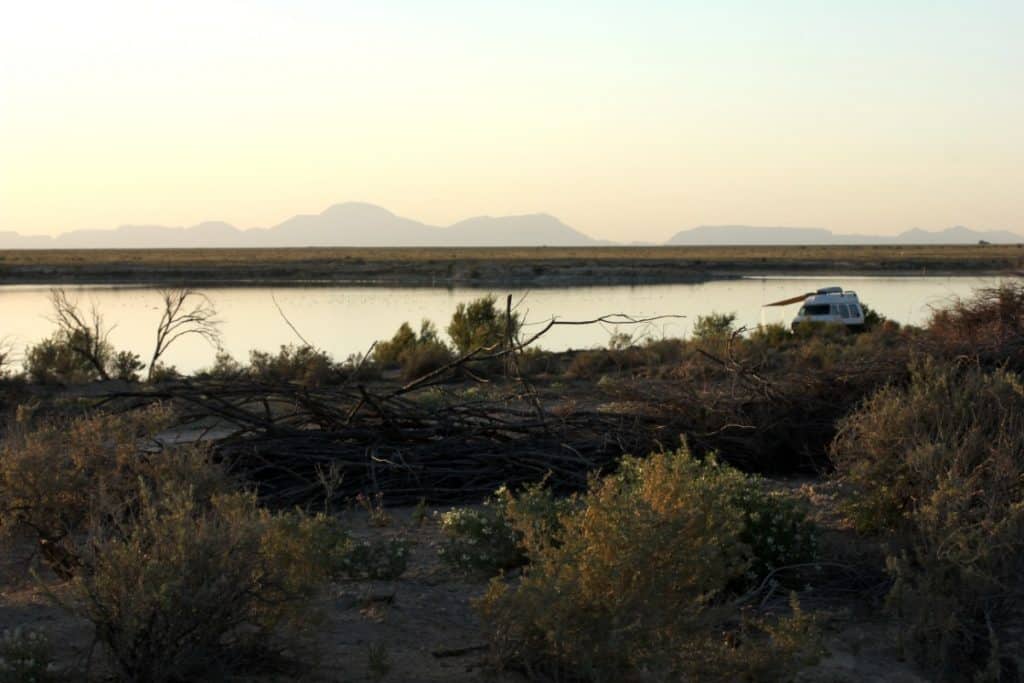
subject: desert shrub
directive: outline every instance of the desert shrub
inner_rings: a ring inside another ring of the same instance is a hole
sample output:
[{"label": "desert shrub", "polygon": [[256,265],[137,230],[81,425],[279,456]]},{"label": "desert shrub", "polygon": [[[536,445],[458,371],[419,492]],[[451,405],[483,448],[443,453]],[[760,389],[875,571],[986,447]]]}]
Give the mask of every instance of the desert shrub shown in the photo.
[{"label": "desert shrub", "polygon": [[418,340],[416,334],[407,322],[403,322],[391,339],[378,342],[374,349],[374,360],[378,363],[385,366],[398,365],[403,354],[417,345]]},{"label": "desert shrub", "polygon": [[648,339],[643,345],[643,349],[651,358],[651,363],[662,364],[678,363],[682,360],[685,348],[684,342],[680,339],[666,338],[659,338],[657,339]]},{"label": "desert shrub", "polygon": [[[735,638],[741,614],[729,600],[731,587],[743,582],[755,565],[754,550],[743,539],[750,518],[741,505],[756,482],[712,460],[700,463],[684,451],[623,460],[619,474],[591,481],[587,493],[559,515],[557,527],[541,525],[542,533],[532,533],[536,519],[525,510],[510,513],[511,526],[521,533],[528,563],[518,584],[508,585],[497,579],[479,604],[498,655],[507,663],[523,664],[529,671],[589,680],[621,680],[637,674],[651,680],[713,678],[732,680],[748,673],[766,677],[770,666],[785,668],[801,659],[812,639],[774,639],[752,621],[747,620],[743,638]],[[798,612],[791,622],[780,623],[778,632],[806,625]]]},{"label": "desert shrub", "polygon": [[345,551],[339,570],[351,580],[375,580],[385,581],[398,579],[407,569],[411,542],[398,538],[380,538],[353,542]]},{"label": "desert shrub", "polygon": [[349,355],[336,369],[339,380],[345,380],[368,381],[381,378],[381,368],[377,363],[373,362],[373,357],[358,352]]},{"label": "desert shrub", "polygon": [[627,333],[619,331],[615,331],[610,335],[607,346],[608,350],[617,351],[627,349],[634,345],[633,337]]},{"label": "desert shrub", "polygon": [[128,351],[120,351],[115,353],[111,356],[109,373],[112,378],[129,382],[137,382],[140,378],[139,372],[145,368],[145,364],[141,360],[138,354]]},{"label": "desert shrub", "polygon": [[170,423],[170,413],[160,407],[123,415],[92,415],[69,420],[53,420],[36,426],[26,423],[16,423],[9,428],[0,450],[0,534],[28,533],[39,541],[42,557],[62,576],[71,573],[79,561],[69,543],[73,535],[84,532],[104,498],[132,501],[140,480],[151,482],[162,481],[193,487],[199,496],[229,490],[230,484],[224,469],[212,463],[204,449],[197,446],[162,448],[151,437]]},{"label": "desert shrub", "polygon": [[981,289],[968,299],[955,298],[945,307],[935,310],[927,326],[926,343],[931,354],[948,358],[965,355],[992,366],[1008,363],[1013,369],[1024,370],[1024,284],[1007,282],[997,287]]},{"label": "desert shrub", "polygon": [[448,346],[439,341],[420,343],[403,353],[401,357],[401,370],[402,378],[407,381],[418,378],[443,367],[452,361],[453,357],[452,352]]},{"label": "desert shrub", "polygon": [[257,350],[250,350],[249,373],[258,380],[269,382],[293,382],[306,387],[317,387],[328,383],[337,376],[330,357],[324,352],[309,346],[282,345],[277,355]]},{"label": "desert shrub", "polygon": [[605,349],[594,349],[592,350],[582,350],[575,353],[566,368],[565,373],[567,377],[578,379],[593,379],[615,368],[611,352]]},{"label": "desert shrub", "polygon": [[205,376],[217,379],[231,379],[236,378],[242,375],[244,371],[243,367],[229,352],[221,350],[216,353],[214,364],[208,369],[200,373]]},{"label": "desert shrub", "polygon": [[736,314],[732,313],[727,314],[717,313],[714,312],[707,315],[698,315],[696,319],[692,333],[692,338],[696,340],[709,340],[722,338],[730,336],[734,330],[734,326],[736,319]]},{"label": "desert shrub", "polygon": [[148,381],[153,383],[170,382],[179,380],[182,376],[175,366],[159,361],[151,367],[147,377]]},{"label": "desert shrub", "polygon": [[772,348],[781,348],[793,342],[793,335],[789,329],[784,325],[780,323],[771,323],[764,325],[759,325],[750,333],[749,338],[750,342],[763,345]]},{"label": "desert shrub", "polygon": [[516,361],[520,374],[527,376],[532,376],[550,373],[555,371],[558,367],[557,357],[553,354],[540,348],[534,347],[529,347],[516,354]]},{"label": "desert shrub", "polygon": [[58,680],[57,672],[52,660],[52,651],[50,640],[46,634],[38,630],[19,626],[11,629],[5,629],[0,636],[0,683],[41,683]]},{"label": "desert shrub", "polygon": [[926,359],[914,364],[909,385],[884,387],[844,421],[831,452],[837,468],[851,492],[846,508],[857,526],[867,531],[890,531],[891,553],[887,567],[896,581],[887,601],[895,614],[901,617],[909,635],[907,646],[940,675],[952,678],[972,669],[1001,680],[1013,680],[1024,672],[1024,643],[1019,636],[1024,625],[1024,415],[1024,387],[1019,376],[1003,369],[989,372],[975,365],[959,366]]},{"label": "desert shrub", "polygon": [[868,305],[861,302],[860,305],[864,318],[864,330],[872,330],[884,324],[893,322],[883,315],[879,313]]},{"label": "desert shrub", "polygon": [[[557,528],[559,513],[567,508],[569,501],[558,501],[542,484],[525,487],[518,495],[513,496],[506,487],[502,487],[480,507],[451,509],[440,517],[440,527],[446,539],[439,549],[439,555],[446,563],[462,571],[492,575],[496,572],[522,566],[526,561],[524,538],[528,533],[533,540],[549,539]],[[510,522],[510,515],[515,515],[525,522],[517,531]],[[529,526],[524,525],[529,518]]]},{"label": "desert shrub", "polygon": [[152,486],[141,483],[130,510],[109,508],[114,514],[94,524],[81,548],[82,567],[75,575],[68,595],[59,600],[64,607],[94,624],[96,635],[124,680],[177,681],[224,674],[238,668],[258,666],[260,654],[273,651],[272,640],[284,626],[296,626],[309,618],[308,602],[340,556],[347,538],[332,520],[295,514],[276,515],[259,508],[253,495],[238,493],[217,495],[207,499],[195,496],[195,489],[161,482]]},{"label": "desert shrub", "polygon": [[842,343],[851,336],[849,328],[845,325],[808,320],[804,320],[796,324],[792,330],[794,337],[801,340],[818,339],[831,343]]},{"label": "desert shrub", "polygon": [[441,516],[440,527],[446,538],[437,551],[444,562],[461,571],[492,575],[497,571],[521,566],[525,560],[517,535],[509,524],[502,506],[488,500],[483,508],[461,508],[449,510]]},{"label": "desert shrub", "polygon": [[[44,384],[52,384],[56,383],[69,384],[83,383],[98,380],[100,376],[95,366],[82,354],[74,350],[84,342],[59,331],[51,337],[27,348],[25,354],[26,371],[32,381]],[[112,353],[109,345],[103,348],[105,357]]]},{"label": "desert shrub", "polygon": [[577,351],[566,368],[565,373],[567,377],[579,379],[593,379],[611,371],[619,372],[651,367],[659,363],[656,352],[646,347],[631,346],[623,349],[614,350],[610,349],[598,349]]},{"label": "desert shrub", "polygon": [[521,326],[520,316],[513,311],[510,318],[506,311],[499,311],[496,298],[492,295],[487,295],[470,302],[458,304],[456,310],[446,331],[459,353],[467,353],[479,347],[502,346],[510,334],[514,337]]}]

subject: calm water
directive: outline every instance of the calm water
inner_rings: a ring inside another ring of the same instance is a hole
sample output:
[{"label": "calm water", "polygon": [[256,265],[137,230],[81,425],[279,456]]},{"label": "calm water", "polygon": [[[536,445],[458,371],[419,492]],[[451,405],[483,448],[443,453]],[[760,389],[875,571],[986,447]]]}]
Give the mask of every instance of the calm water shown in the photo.
[{"label": "calm water", "polygon": [[[713,312],[735,312],[741,325],[754,326],[761,322],[788,322],[799,306],[763,309],[763,304],[836,283],[859,293],[861,300],[890,318],[906,323],[925,322],[932,307],[940,306],[954,296],[969,296],[974,289],[999,283],[999,277],[855,277],[772,277],[690,284],[569,288],[511,292],[528,324],[541,324],[553,316],[566,320],[582,320],[612,313],[624,313],[636,317],[683,314],[687,319],[662,321],[644,326],[596,326],[554,328],[539,344],[549,350],[602,346],[616,330],[638,335],[687,336],[697,315]],[[390,337],[403,320],[417,325],[425,317],[444,328],[457,304],[486,293],[476,289],[426,289],[312,286],[267,288],[243,287],[212,288],[205,290],[222,318],[223,346],[238,359],[246,359],[250,348],[270,350],[299,340],[279,314],[274,299],[305,338],[340,359],[367,349],[374,340]],[[152,348],[154,327],[160,315],[158,294],[153,288],[80,286],[65,288],[83,306],[96,305],[107,321],[115,326],[110,338],[118,349],[130,349],[147,358]],[[19,352],[54,331],[49,317],[48,288],[43,286],[0,286],[0,337]],[[200,339],[183,339],[167,353],[166,360],[185,372],[211,365],[215,351]],[[509,291],[493,291],[502,299]]]}]

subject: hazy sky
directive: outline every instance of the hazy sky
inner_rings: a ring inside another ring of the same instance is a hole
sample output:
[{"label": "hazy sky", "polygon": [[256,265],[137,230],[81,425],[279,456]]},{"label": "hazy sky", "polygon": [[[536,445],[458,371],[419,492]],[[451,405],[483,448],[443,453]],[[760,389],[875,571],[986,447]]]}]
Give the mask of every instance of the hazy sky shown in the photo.
[{"label": "hazy sky", "polygon": [[4,3],[0,21],[0,229],[42,234],[139,222],[181,226],[216,218],[243,227],[265,226],[345,200],[369,201],[416,219],[441,225],[477,214],[548,212],[597,238],[663,240],[678,229],[703,224],[797,225],[886,234],[917,226],[932,229],[956,225],[1024,230],[1024,1],[885,0],[607,2],[365,1],[176,0],[172,2],[49,1]]}]

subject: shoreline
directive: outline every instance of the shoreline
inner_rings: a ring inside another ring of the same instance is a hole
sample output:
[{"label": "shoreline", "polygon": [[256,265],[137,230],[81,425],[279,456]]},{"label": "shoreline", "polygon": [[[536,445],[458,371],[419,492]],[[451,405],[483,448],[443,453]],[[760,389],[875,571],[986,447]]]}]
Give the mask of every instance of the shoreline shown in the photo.
[{"label": "shoreline", "polygon": [[1024,245],[965,245],[961,246],[865,247],[665,247],[386,249],[325,248],[297,249],[98,250],[0,251],[0,285],[98,285],[281,286],[464,288],[514,287],[550,288],[694,283],[774,275],[951,276],[1019,276],[1024,270]]}]

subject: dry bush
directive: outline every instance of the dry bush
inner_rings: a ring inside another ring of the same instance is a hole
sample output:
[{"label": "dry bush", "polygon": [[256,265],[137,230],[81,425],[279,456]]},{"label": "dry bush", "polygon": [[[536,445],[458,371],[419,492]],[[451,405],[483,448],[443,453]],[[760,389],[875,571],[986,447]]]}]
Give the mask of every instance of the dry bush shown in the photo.
[{"label": "dry bush", "polygon": [[[75,384],[84,383],[100,379],[99,373],[91,362],[75,350],[84,343],[70,338],[61,331],[51,337],[27,348],[25,352],[26,371],[31,381],[42,384]],[[108,346],[103,349],[104,358],[108,356],[114,351]]]},{"label": "dry bush", "polygon": [[891,531],[893,548],[888,567],[895,580],[888,602],[908,627],[910,648],[940,675],[953,678],[969,670],[982,671],[992,680],[1017,680],[1024,672],[1024,387],[1019,376],[1004,370],[988,372],[974,364],[960,367],[929,359],[914,365],[909,386],[884,388],[844,421],[831,454],[852,495],[846,509],[860,528]]},{"label": "dry bush", "polygon": [[566,377],[576,379],[594,379],[610,372],[621,372],[653,368],[670,361],[680,347],[669,343],[659,344],[601,349],[583,350],[575,353],[564,372]]},{"label": "dry bush", "polygon": [[229,352],[221,350],[216,353],[214,363],[210,368],[200,371],[197,375],[214,379],[227,380],[235,379],[240,377],[244,374],[245,369]]},{"label": "dry bush", "polygon": [[108,498],[105,517],[95,520],[80,548],[81,566],[59,604],[93,624],[97,641],[102,644],[122,679],[133,681],[180,681],[220,677],[232,671],[264,667],[276,655],[275,642],[286,626],[297,627],[309,621],[309,600],[340,565],[349,539],[331,519],[290,514],[273,514],[259,508],[253,495],[238,493],[199,498],[191,487],[161,483],[152,486],[141,484],[130,507]]},{"label": "dry bush", "polygon": [[643,345],[643,349],[649,354],[650,362],[661,365],[677,363],[682,360],[686,346],[684,341],[680,339],[668,338],[660,338],[658,339],[648,339]]},{"label": "dry bush", "polygon": [[997,287],[980,289],[969,299],[955,298],[949,305],[934,312],[927,326],[928,334],[924,340],[931,354],[948,358],[963,356],[975,358],[988,365],[1008,364],[1016,370],[1024,369],[1024,284],[1017,282],[1006,282]]},{"label": "dry bush", "polygon": [[401,355],[401,374],[403,379],[407,381],[421,377],[450,363],[453,359],[453,354],[448,346],[438,341],[418,344]]},{"label": "dry bush", "polygon": [[771,323],[764,325],[758,325],[750,334],[748,338],[751,343],[765,346],[766,347],[776,349],[794,345],[795,337],[786,325],[779,323]]},{"label": "dry bush", "polygon": [[910,353],[911,331],[893,332],[881,329],[859,334],[782,339],[780,345],[760,334],[686,343],[679,363],[645,372],[643,382],[623,383],[606,390],[619,400],[645,402],[678,433],[685,433],[697,453],[719,451],[730,463],[750,471],[771,473],[812,470],[827,465],[826,451],[835,434],[837,421],[867,396],[885,383],[905,381],[907,359]]},{"label": "dry bush", "polygon": [[407,547],[401,540],[355,545],[335,518],[298,512],[273,512],[259,506],[254,495],[240,491],[204,447],[190,446],[160,447],[153,435],[168,425],[170,414],[158,408],[121,416],[97,415],[32,427],[26,419],[12,429],[0,454],[0,494],[3,532],[29,531],[39,538],[43,557],[60,576],[71,581],[57,603],[93,624],[98,641],[123,680],[180,681],[222,676],[226,671],[267,665],[281,649],[298,641],[285,639],[311,622],[310,600],[326,582],[340,578],[395,578],[405,570]]},{"label": "dry bush", "polygon": [[534,347],[529,347],[517,353],[515,359],[519,372],[525,376],[534,376],[550,374],[559,370],[559,356],[543,349]]},{"label": "dry bush", "polygon": [[55,419],[33,427],[31,418],[25,416],[9,428],[0,451],[0,532],[7,534],[27,532],[38,540],[43,558],[58,574],[67,575],[78,562],[68,544],[72,536],[88,526],[102,495],[132,502],[139,480],[173,482],[193,487],[199,496],[229,490],[230,484],[223,469],[210,463],[207,453],[200,447],[164,448],[151,437],[168,425],[171,417],[167,410],[156,407],[124,415],[94,415],[67,420]]},{"label": "dry bush", "polygon": [[[735,679],[747,674],[759,681],[795,666],[814,650],[813,630],[800,612],[780,621],[744,619],[731,591],[745,582],[757,564],[756,552],[746,540],[751,512],[742,507],[759,483],[711,460],[702,463],[682,452],[624,459],[620,474],[592,480],[588,491],[560,514],[554,528],[527,510],[510,510],[511,526],[521,533],[529,562],[518,584],[509,585],[497,578],[479,606],[488,624],[495,653],[504,664],[524,667],[531,676],[605,681],[622,680]],[[802,561],[806,554],[801,550],[785,558]],[[774,516],[769,498],[769,506],[761,512]]]}]

